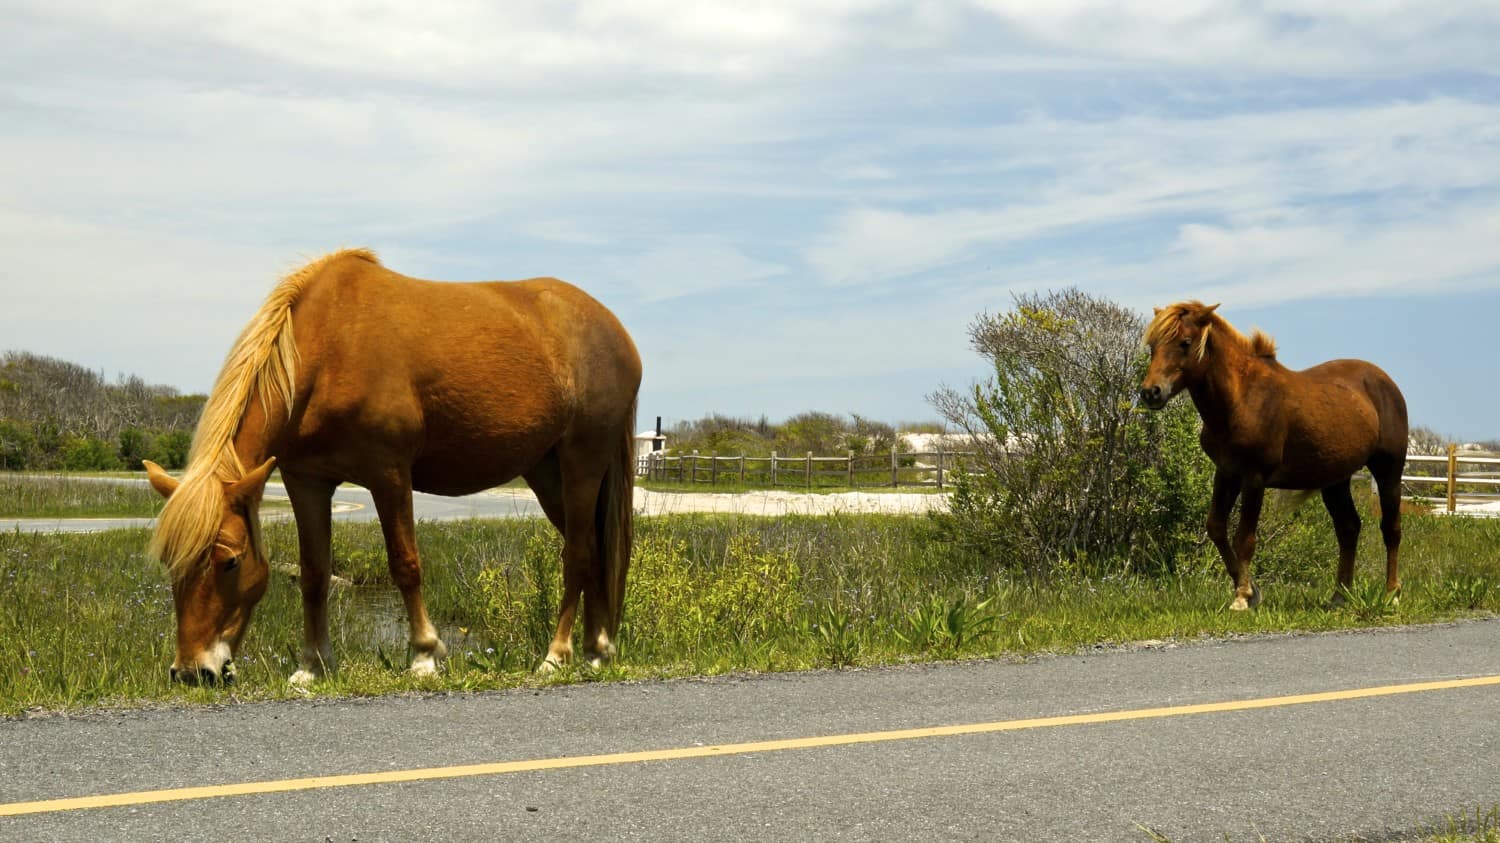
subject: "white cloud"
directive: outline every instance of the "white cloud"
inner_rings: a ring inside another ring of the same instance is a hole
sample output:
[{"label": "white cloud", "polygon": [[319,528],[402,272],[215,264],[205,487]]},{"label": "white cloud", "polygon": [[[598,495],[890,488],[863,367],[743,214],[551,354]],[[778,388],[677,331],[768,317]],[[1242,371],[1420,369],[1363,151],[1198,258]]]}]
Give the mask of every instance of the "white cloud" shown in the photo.
[{"label": "white cloud", "polygon": [[[282,269],[340,245],[373,245],[395,270],[435,278],[566,276],[633,314],[657,372],[688,376],[660,350],[673,347],[693,368],[743,382],[969,364],[961,328],[979,310],[1004,306],[1009,289],[1079,284],[1139,306],[1190,293],[1269,301],[1469,284],[1494,286],[1500,183],[1500,108],[1493,94],[1500,11],[1493,2],[1248,3],[973,0],[966,2],[562,2],[292,3],[0,2],[0,247],[1,332],[8,342],[88,362],[95,351],[149,377],[202,388],[229,340]],[[167,342],[133,326],[165,319],[177,322]],[[668,312],[701,315],[699,326],[652,321]]]},{"label": "white cloud", "polygon": [[1354,4],[1330,0],[1280,0],[1251,4],[1194,0],[1125,4],[1104,0],[1057,0],[1040,4],[1026,0],[976,0],[976,5],[1006,21],[1031,42],[1070,55],[1102,57],[1128,63],[1234,72],[1401,75],[1418,69],[1467,68],[1491,62],[1500,25],[1500,8],[1484,0],[1435,5],[1417,0],[1387,0]]},{"label": "white cloud", "polygon": [[[1004,254],[1007,248],[1036,251],[1041,241],[1082,230],[1099,233],[1091,245],[1066,247],[1114,254],[1122,244],[1110,241],[1110,227],[1128,223],[1182,230],[1176,242],[1158,243],[1155,265],[1164,272],[1183,268],[1182,254],[1219,254],[1218,268],[1237,266],[1247,279],[1274,253],[1284,265],[1328,252],[1330,243],[1371,254],[1360,242],[1392,240],[1414,246],[1421,235],[1451,241],[1449,254],[1422,267],[1400,260],[1381,273],[1330,273],[1313,285],[1320,294],[1388,288],[1402,278],[1465,277],[1493,265],[1481,240],[1462,235],[1500,210],[1500,106],[1437,97],[1422,102],[1290,110],[1195,119],[1132,116],[1109,122],[1036,119],[966,139],[977,159],[985,149],[1001,162],[1031,161],[1038,172],[1023,188],[989,174],[996,196],[986,205],[965,196],[967,207],[927,211],[861,206],[839,213],[803,253],[808,263],[833,285],[871,284]],[[1317,223],[1332,214],[1340,216],[1338,229]],[[1453,193],[1472,195],[1463,201],[1438,198]],[[1298,283],[1287,288],[1290,295],[1309,289]],[[1434,213],[1454,219],[1433,226]]]},{"label": "white cloud", "polygon": [[753,258],[727,239],[716,237],[678,237],[667,239],[633,254],[609,261],[586,275],[602,285],[617,285],[632,290],[636,299],[648,303],[658,303],[686,296],[736,287],[785,275],[788,267],[775,262]]}]

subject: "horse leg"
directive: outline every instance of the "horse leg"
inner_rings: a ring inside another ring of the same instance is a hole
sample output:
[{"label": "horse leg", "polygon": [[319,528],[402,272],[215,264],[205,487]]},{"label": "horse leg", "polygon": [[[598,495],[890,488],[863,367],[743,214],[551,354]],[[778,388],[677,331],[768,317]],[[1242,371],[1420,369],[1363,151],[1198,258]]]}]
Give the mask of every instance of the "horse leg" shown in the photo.
[{"label": "horse leg", "polygon": [[1264,487],[1258,479],[1242,484],[1241,510],[1235,537],[1235,556],[1237,567],[1235,573],[1235,597],[1230,606],[1231,610],[1239,611],[1258,606],[1260,599],[1260,590],[1253,584],[1250,574],[1250,565],[1257,542],[1257,527],[1264,499]]},{"label": "horse leg", "polygon": [[596,666],[613,653],[614,648],[606,630],[608,615],[605,593],[604,568],[595,516],[604,478],[604,470],[600,460],[590,457],[594,452],[582,447],[579,453],[562,455],[561,464],[564,535],[563,562],[563,587],[558,624],[546,658],[539,671],[547,672],[572,658],[572,630],[582,600],[584,619],[584,645],[586,658]]},{"label": "horse leg", "polygon": [[1334,593],[1330,602],[1333,606],[1341,605],[1345,599],[1345,593],[1352,587],[1358,540],[1361,529],[1361,520],[1353,500],[1350,488],[1350,481],[1347,479],[1322,490],[1322,499],[1327,510],[1332,519],[1339,548],[1339,559]]},{"label": "horse leg", "polygon": [[1401,540],[1400,479],[1405,459],[1400,462],[1385,460],[1372,460],[1369,466],[1377,484],[1381,515],[1381,525],[1382,535],[1387,554],[1387,593],[1395,599],[1400,590],[1398,563],[1398,553]]},{"label": "horse leg", "polygon": [[409,624],[410,644],[413,653],[410,670],[415,675],[431,675],[436,672],[437,662],[445,656],[447,651],[427,613],[421,593],[421,562],[416,543],[410,480],[404,477],[397,482],[371,489],[387,548],[389,572],[402,597]]},{"label": "horse leg", "polygon": [[1216,470],[1211,501],[1206,526],[1207,533],[1219,552],[1232,581],[1238,583],[1240,576],[1239,566],[1234,549],[1229,542],[1228,533],[1229,516],[1240,493],[1241,482],[1239,478],[1221,470]]},{"label": "horse leg", "polygon": [[524,478],[536,497],[546,516],[560,534],[566,535],[562,480],[560,468],[555,452],[551,452],[530,471],[525,474]]},{"label": "horse leg", "polygon": [[[524,476],[526,481],[535,494],[539,504],[551,523],[566,540],[566,516],[561,471],[556,452],[552,452]],[[558,629],[545,657],[535,671],[539,673],[550,673],[571,657],[571,616],[576,607],[566,607],[567,594],[564,594],[564,612],[569,618],[566,635],[561,628],[563,620],[560,616]],[[559,638],[564,639],[566,647],[561,647],[556,643]],[[568,589],[565,573],[563,588]]]},{"label": "horse leg", "polygon": [[296,475],[282,470],[282,480],[292,504],[298,535],[300,571],[298,581],[302,596],[304,635],[299,661],[299,669],[289,678],[293,685],[306,685],[334,670],[335,665],[330,642],[328,618],[328,599],[331,576],[331,499],[336,485],[329,481]]}]

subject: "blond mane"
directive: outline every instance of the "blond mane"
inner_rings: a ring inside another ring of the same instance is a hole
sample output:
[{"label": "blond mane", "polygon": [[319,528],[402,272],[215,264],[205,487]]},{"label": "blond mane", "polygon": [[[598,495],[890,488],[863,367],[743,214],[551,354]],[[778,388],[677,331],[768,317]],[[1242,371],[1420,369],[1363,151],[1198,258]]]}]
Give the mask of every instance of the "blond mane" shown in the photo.
[{"label": "blond mane", "polygon": [[1181,302],[1159,309],[1144,333],[1144,342],[1153,348],[1162,342],[1174,340],[1189,333],[1185,323],[1191,322],[1201,328],[1194,350],[1195,359],[1201,361],[1206,354],[1210,333],[1218,332],[1249,356],[1276,359],[1276,346],[1273,338],[1256,328],[1248,338],[1213,311],[1218,305],[1208,306],[1197,300]]},{"label": "blond mane", "polygon": [[[297,357],[291,318],[292,309],[306,286],[329,263],[347,256],[378,264],[376,254],[363,248],[335,252],[313,261],[281,279],[233,345],[205,405],[190,448],[187,465],[179,485],[163,508],[151,540],[150,553],[164,561],[175,583],[204,561],[225,516],[224,484],[243,479],[249,467],[242,464],[233,444],[250,401],[258,394],[268,414],[278,400],[288,414],[292,413]],[[257,554],[264,557],[258,519],[250,518],[250,538]]]}]

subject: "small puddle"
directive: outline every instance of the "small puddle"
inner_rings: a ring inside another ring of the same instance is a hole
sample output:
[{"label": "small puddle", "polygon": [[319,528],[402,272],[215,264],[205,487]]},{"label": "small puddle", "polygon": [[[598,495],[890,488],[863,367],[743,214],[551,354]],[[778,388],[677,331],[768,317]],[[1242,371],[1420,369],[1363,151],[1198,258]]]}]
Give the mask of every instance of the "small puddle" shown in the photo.
[{"label": "small puddle", "polygon": [[[373,584],[347,587],[339,590],[343,604],[341,609],[345,638],[362,645],[382,650],[394,661],[405,654],[409,645],[409,624],[399,591],[392,585]],[[459,626],[438,624],[438,632],[451,655],[466,650],[483,649],[486,645],[482,636],[470,632]]]}]

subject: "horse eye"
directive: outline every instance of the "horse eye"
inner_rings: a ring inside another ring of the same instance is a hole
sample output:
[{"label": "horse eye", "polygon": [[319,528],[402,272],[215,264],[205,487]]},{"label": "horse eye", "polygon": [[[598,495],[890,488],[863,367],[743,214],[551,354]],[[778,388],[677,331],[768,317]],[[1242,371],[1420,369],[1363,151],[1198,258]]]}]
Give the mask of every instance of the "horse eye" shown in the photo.
[{"label": "horse eye", "polygon": [[1191,345],[1191,340],[1183,340],[1179,343],[1179,347],[1183,350],[1188,350]]},{"label": "horse eye", "polygon": [[222,570],[225,572],[233,571],[239,566],[240,560],[240,556],[235,556],[226,560],[223,564]]}]

